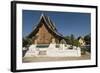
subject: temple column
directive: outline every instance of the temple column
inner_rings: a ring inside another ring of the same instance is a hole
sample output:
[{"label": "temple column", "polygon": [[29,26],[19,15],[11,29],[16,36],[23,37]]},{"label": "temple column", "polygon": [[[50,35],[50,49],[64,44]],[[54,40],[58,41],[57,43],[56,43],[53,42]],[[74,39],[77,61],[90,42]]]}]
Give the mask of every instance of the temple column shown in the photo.
[{"label": "temple column", "polygon": [[37,44],[37,40],[35,40],[35,44]]},{"label": "temple column", "polygon": [[54,37],[52,40],[52,44],[56,44]]}]

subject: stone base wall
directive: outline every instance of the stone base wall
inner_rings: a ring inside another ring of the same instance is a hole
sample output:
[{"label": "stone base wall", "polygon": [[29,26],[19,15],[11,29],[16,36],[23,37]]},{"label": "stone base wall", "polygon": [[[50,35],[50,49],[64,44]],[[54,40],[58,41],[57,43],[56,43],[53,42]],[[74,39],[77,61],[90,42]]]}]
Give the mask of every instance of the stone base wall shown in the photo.
[{"label": "stone base wall", "polygon": [[[78,47],[74,49],[75,48],[71,49],[67,49],[67,48],[63,46],[63,49],[62,47],[58,48],[54,47],[56,45],[54,44],[49,44],[51,45],[47,48],[38,48],[34,47],[37,45],[32,45],[30,46],[28,51],[26,52],[25,57],[38,56],[42,56],[55,57],[77,57],[81,56],[81,49]],[[61,44],[61,46],[62,46],[62,45]]]}]

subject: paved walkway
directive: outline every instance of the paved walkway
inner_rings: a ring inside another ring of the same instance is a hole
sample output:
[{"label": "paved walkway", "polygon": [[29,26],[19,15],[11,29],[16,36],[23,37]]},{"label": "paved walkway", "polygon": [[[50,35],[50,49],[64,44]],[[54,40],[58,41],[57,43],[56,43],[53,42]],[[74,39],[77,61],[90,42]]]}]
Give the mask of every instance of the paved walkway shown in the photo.
[{"label": "paved walkway", "polygon": [[38,57],[33,56],[35,57],[23,57],[23,63],[38,62],[42,62],[55,61],[63,61],[76,60],[86,60],[91,59],[89,52],[88,54],[83,55],[80,57],[44,57],[46,56],[42,57],[44,56],[40,57],[42,56]]}]

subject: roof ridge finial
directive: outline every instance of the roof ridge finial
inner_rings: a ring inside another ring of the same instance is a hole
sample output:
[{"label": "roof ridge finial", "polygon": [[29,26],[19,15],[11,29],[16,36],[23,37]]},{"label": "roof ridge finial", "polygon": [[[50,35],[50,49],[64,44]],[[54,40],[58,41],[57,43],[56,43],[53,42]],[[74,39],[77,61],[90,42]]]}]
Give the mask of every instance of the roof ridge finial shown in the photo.
[{"label": "roof ridge finial", "polygon": [[44,13],[42,12],[40,16],[40,20],[43,16],[44,18]]},{"label": "roof ridge finial", "polygon": [[44,16],[44,13],[42,11],[41,16]]},{"label": "roof ridge finial", "polygon": [[45,16],[47,15],[43,12],[42,11],[41,16]]}]

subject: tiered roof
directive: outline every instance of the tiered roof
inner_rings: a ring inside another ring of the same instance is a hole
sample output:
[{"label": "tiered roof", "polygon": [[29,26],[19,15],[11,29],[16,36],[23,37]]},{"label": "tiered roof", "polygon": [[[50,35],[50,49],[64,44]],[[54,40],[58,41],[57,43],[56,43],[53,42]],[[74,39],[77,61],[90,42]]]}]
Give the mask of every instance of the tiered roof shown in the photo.
[{"label": "tiered roof", "polygon": [[55,25],[48,16],[47,16],[42,13],[39,20],[38,24],[37,24],[33,27],[33,31],[30,33],[28,37],[31,38],[35,35],[41,25],[40,23],[43,22],[45,23],[45,25],[48,29],[48,30],[54,34],[56,34],[54,35],[62,38],[63,38],[63,35],[58,32]]}]

